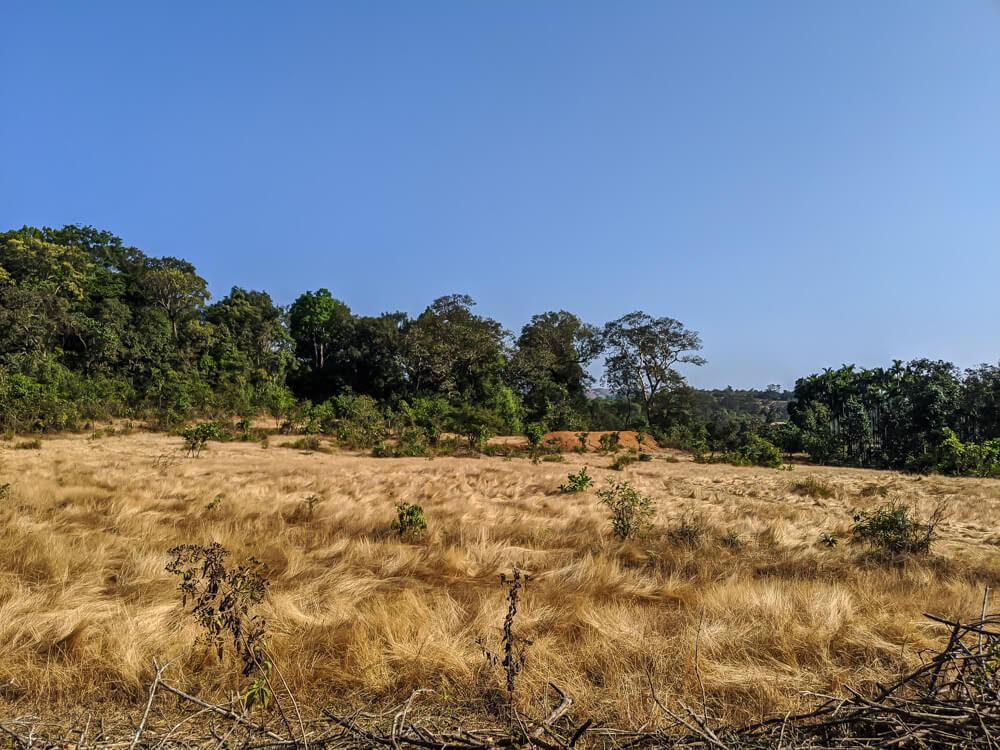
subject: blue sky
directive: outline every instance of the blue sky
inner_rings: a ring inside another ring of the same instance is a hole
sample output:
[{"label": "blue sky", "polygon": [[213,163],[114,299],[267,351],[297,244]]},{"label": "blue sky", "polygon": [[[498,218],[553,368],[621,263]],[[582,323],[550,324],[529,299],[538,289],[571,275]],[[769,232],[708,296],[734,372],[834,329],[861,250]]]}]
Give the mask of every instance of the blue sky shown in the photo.
[{"label": "blue sky", "polygon": [[415,313],[443,293],[469,292],[485,312],[515,331],[535,313],[563,307],[596,324],[636,309],[677,318],[702,333],[708,365],[688,374],[697,386],[792,384],[797,376],[845,362],[870,365],[919,356],[950,359],[963,366],[1000,359],[1000,2],[993,0],[786,2],[515,0],[304,2],[5,2],[1,5],[0,227],[86,223],[111,230],[148,252],[193,260],[218,297],[234,285],[265,289],[284,304],[306,289],[326,286],[361,314],[400,309]]}]

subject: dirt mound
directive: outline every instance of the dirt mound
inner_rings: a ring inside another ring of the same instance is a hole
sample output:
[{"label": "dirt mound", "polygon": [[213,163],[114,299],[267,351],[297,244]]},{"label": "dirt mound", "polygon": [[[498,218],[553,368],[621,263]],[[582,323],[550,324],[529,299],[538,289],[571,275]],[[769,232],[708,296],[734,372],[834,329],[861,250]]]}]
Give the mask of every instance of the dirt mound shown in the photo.
[{"label": "dirt mound", "polygon": [[[547,433],[543,439],[543,444],[556,444],[552,441],[557,441],[561,451],[573,451],[580,447],[579,433],[568,431],[556,431]],[[639,450],[640,446],[636,431],[619,431],[619,447],[626,450],[630,449]],[[601,436],[613,434],[612,432],[604,432],[595,431],[587,433],[587,452],[595,452],[601,450]],[[645,434],[641,449],[646,450],[655,450],[659,448],[652,436]]]}]

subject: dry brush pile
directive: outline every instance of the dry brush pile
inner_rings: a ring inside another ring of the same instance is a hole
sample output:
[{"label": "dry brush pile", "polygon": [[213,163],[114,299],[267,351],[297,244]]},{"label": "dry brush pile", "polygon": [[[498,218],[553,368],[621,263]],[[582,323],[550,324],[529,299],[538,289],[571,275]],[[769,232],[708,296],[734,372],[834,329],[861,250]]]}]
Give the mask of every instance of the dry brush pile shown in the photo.
[{"label": "dry brush pile", "polygon": [[[653,461],[614,472],[591,455],[552,465],[496,459],[379,460],[360,456],[271,451],[250,445],[211,446],[199,459],[176,457],[176,438],[136,434],[123,439],[46,441],[41,451],[4,452],[0,571],[0,712],[11,745],[48,738],[88,746],[387,746],[391,747],[622,746],[687,743],[691,747],[848,747],[862,737],[809,729],[825,722],[879,739],[929,712],[919,706],[936,701],[954,732],[962,710],[988,728],[995,717],[959,687],[991,674],[996,620],[951,631],[921,613],[967,624],[981,616],[983,588],[1000,580],[995,519],[1000,501],[998,483],[799,467],[791,472]],[[266,641],[249,662],[230,646],[220,663],[203,630],[220,619],[221,598],[200,624],[176,589],[184,564],[165,572],[166,550],[188,543],[206,548],[215,541],[228,550],[236,571],[255,558],[266,568],[266,593],[252,607],[269,629]],[[934,553],[881,560],[847,543],[852,525],[899,496],[927,517],[945,500]],[[617,541],[597,495],[613,478],[652,500],[651,516],[636,538]],[[516,621],[504,628],[511,600],[496,578],[517,568],[531,577],[518,595]],[[594,483],[577,492],[561,492],[586,461]],[[931,695],[921,665],[944,659]],[[959,658],[971,639],[984,641],[983,659]],[[818,693],[843,698],[814,714]],[[918,723],[904,747],[933,731]],[[417,512],[427,524],[392,528]],[[916,675],[891,692],[885,689],[908,670]],[[151,683],[153,659],[166,666]],[[844,543],[822,544],[821,531]],[[31,716],[61,717],[55,726]]]}]

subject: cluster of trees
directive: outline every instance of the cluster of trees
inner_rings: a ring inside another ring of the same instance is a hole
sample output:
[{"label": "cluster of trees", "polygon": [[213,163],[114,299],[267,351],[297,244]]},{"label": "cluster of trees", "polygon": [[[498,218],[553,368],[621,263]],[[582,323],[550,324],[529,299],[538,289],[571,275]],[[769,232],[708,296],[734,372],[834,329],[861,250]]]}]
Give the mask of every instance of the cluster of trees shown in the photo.
[{"label": "cluster of trees", "polygon": [[[515,337],[496,321],[476,313],[473,300],[461,294],[439,298],[414,318],[398,311],[377,316],[356,315],[325,288],[305,293],[284,309],[265,292],[234,288],[223,299],[211,303],[205,280],[184,259],[150,257],[109,232],[69,225],[60,229],[26,227],[0,234],[0,419],[5,430],[71,429],[90,420],[113,416],[152,416],[164,427],[204,414],[244,415],[291,412],[305,401],[321,404],[345,393],[368,397],[383,409],[428,415],[442,428],[468,430],[472,422],[497,432],[520,432],[529,424],[551,429],[593,429],[665,425],[664,418],[679,408],[671,399],[688,391],[676,366],[701,364],[699,336],[675,320],[635,312],[598,328],[563,310],[535,315]],[[602,354],[613,399],[595,402],[588,397],[591,367]]]},{"label": "cluster of trees", "polygon": [[[491,318],[477,314],[473,300],[465,295],[442,296],[414,318],[400,311],[374,316],[357,315],[325,289],[303,293],[288,308],[277,305],[266,292],[236,288],[212,303],[205,281],[190,263],[174,257],[152,258],[109,232],[69,225],[60,229],[26,227],[0,234],[0,428],[19,431],[73,429],[91,420],[115,416],[152,417],[166,428],[196,416],[301,416],[314,407],[313,421],[329,422],[349,412],[361,427],[392,415],[432,436],[443,430],[479,434],[546,430],[648,430],[664,443],[697,451],[745,456],[768,452],[764,439],[788,452],[805,451],[818,462],[1000,476],[1000,366],[986,365],[962,372],[948,362],[921,360],[868,370],[848,366],[799,379],[792,394],[775,385],[759,391],[699,391],[686,385],[678,365],[702,365],[700,337],[677,320],[634,312],[598,328],[563,310],[536,315],[515,335]],[[602,357],[609,397],[591,398],[592,369]]]},{"label": "cluster of trees", "polygon": [[1000,474],[1000,366],[984,365],[963,372],[949,362],[919,359],[906,363],[896,361],[890,367],[865,369],[847,366],[798,379],[789,408],[792,423],[782,432],[789,449],[803,448],[817,462],[989,476]]}]

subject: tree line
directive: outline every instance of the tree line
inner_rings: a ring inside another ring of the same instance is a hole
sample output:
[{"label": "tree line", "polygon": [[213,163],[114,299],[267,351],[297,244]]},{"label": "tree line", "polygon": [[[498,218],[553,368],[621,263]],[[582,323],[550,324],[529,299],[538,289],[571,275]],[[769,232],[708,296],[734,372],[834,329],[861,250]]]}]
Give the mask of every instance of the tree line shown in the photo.
[{"label": "tree line", "polygon": [[[206,282],[191,263],[176,257],[151,257],[107,231],[72,225],[57,229],[26,227],[0,234],[0,420],[7,431],[74,429],[96,419],[125,416],[148,417],[166,429],[199,415],[279,415],[307,404],[329,404],[344,409],[344,395],[371,400],[370,408],[415,414],[446,429],[520,433],[528,427],[571,430],[648,426],[662,416],[664,403],[685,388],[678,364],[701,365],[699,336],[678,321],[635,312],[597,328],[565,310],[538,313],[515,335],[491,318],[477,313],[472,298],[456,294],[435,300],[415,318],[398,311],[375,316],[358,315],[325,288],[304,292],[287,308],[277,305],[266,292],[233,287],[221,300],[211,301]],[[591,366],[603,355],[608,385],[619,398],[590,400]]]},{"label": "tree line", "polygon": [[798,379],[789,411],[792,421],[783,432],[789,448],[805,450],[814,460],[823,463],[983,476],[1000,476],[1000,365],[985,364],[962,371],[950,362],[919,359],[906,363],[895,361],[890,367],[860,368],[850,365]]},{"label": "tree line", "polygon": [[[703,365],[700,336],[675,319],[634,312],[597,327],[562,309],[537,314],[516,334],[479,312],[470,296],[452,295],[435,300],[415,318],[402,312],[360,316],[325,288],[304,292],[286,308],[275,303],[267,292],[235,287],[215,302],[193,264],[176,257],[151,257],[107,231],[72,225],[57,229],[25,227],[0,234],[0,425],[6,432],[78,429],[93,421],[114,417],[142,418],[168,429],[197,417],[270,415],[318,424],[350,416],[360,429],[392,415],[432,436],[445,430],[478,435],[636,429],[651,432],[661,444],[688,449],[700,456],[765,456],[773,464],[772,444],[787,453],[804,452],[821,463],[1000,476],[1000,366],[985,365],[963,372],[950,363],[923,359],[870,370],[847,366],[798,379],[792,393],[774,385],[762,390],[698,390],[688,386],[679,367]],[[592,371],[600,362],[609,395],[595,397]]]}]

